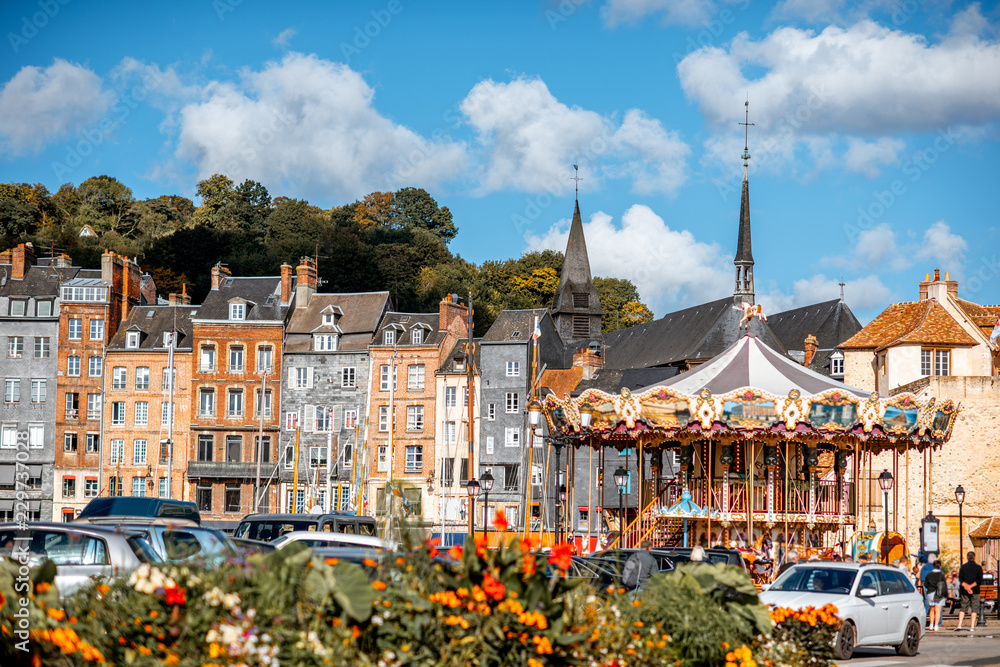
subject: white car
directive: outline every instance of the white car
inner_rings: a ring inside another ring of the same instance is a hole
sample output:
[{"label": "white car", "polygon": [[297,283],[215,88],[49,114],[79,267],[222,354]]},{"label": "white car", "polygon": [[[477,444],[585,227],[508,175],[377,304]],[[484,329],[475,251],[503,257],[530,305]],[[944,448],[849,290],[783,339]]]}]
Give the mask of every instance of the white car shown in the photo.
[{"label": "white car", "polygon": [[395,550],[396,546],[392,541],[374,536],[344,533],[315,531],[292,531],[281,536],[270,543],[278,550],[293,542],[302,542],[311,548],[338,547],[358,547],[390,550]]},{"label": "white car", "polygon": [[835,606],[843,623],[834,643],[835,657],[840,660],[850,659],[856,646],[892,645],[899,655],[911,656],[917,653],[926,622],[923,598],[903,571],[880,565],[814,561],[796,565],[786,571],[766,590],[760,594],[760,600],[769,606],[799,609],[809,606],[818,608],[828,604]]}]

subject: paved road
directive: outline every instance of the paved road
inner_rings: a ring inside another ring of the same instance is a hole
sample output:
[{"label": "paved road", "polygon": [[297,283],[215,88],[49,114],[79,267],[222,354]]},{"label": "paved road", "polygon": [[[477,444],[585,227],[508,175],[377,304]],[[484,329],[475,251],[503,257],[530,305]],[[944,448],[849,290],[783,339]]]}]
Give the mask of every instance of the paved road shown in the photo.
[{"label": "paved road", "polygon": [[918,655],[910,658],[897,656],[892,648],[857,648],[851,660],[837,663],[846,667],[886,667],[894,665],[901,667],[931,667],[944,666],[967,667],[1000,667],[1000,627],[977,628],[976,632],[972,637],[965,633],[957,633],[951,630],[925,634],[921,642]]}]

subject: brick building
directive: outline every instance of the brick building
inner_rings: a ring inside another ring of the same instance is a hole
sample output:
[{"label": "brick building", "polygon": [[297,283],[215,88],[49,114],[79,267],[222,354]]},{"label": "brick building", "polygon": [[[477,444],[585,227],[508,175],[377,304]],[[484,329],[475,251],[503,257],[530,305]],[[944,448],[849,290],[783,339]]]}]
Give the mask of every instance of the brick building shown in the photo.
[{"label": "brick building", "polygon": [[[105,371],[108,376],[105,386],[104,438],[107,446],[103,448],[101,459],[106,478],[116,480],[109,484],[121,495],[167,497],[169,438],[176,444],[170,464],[172,482],[168,497],[190,501],[192,495],[184,483],[187,468],[191,398],[192,334],[191,314],[197,310],[186,295],[170,294],[169,305],[134,307],[109,344],[106,356]],[[170,392],[170,345],[173,341],[174,392]],[[173,424],[170,419],[171,399],[173,403]]]},{"label": "brick building", "polygon": [[[317,503],[327,509],[352,509],[356,498],[349,492],[356,462],[354,446],[364,435],[364,421],[368,408],[370,362],[368,348],[383,316],[388,310],[389,292],[316,294],[317,276],[312,258],[303,257],[297,269],[294,304],[287,328],[283,358],[286,385],[282,388],[281,479],[281,508],[309,508]],[[299,432],[299,486],[296,503],[292,502],[296,428]]]},{"label": "brick building", "polygon": [[233,277],[227,269],[217,265],[212,270],[211,289],[201,306],[192,313],[193,347],[191,386],[190,438],[187,469],[188,480],[193,488],[193,498],[205,520],[220,522],[235,522],[254,509],[254,489],[259,448],[263,495],[261,507],[276,507],[273,475],[277,472],[276,441],[279,434],[279,400],[283,335],[294,284],[291,265],[281,266],[281,275],[273,277]]},{"label": "brick building", "polygon": [[468,335],[467,309],[455,295],[440,301],[438,314],[422,314],[390,312],[385,315],[370,350],[372,369],[368,419],[366,475],[368,505],[361,510],[368,515],[383,514],[389,506],[385,500],[384,487],[387,480],[396,480],[405,485],[405,502],[411,515],[433,522],[435,517],[426,515],[424,508],[427,493],[432,486],[436,455],[435,426],[427,422],[436,414],[436,385],[434,375],[457,340]]},{"label": "brick building", "polygon": [[105,407],[104,356],[108,342],[113,338],[123,318],[142,301],[140,290],[141,277],[138,265],[130,259],[105,250],[100,270],[81,269],[60,285],[59,327],[57,348],[55,442],[63,444],[55,450],[55,478],[63,490],[53,511],[53,520],[68,520],[94,497],[103,493],[116,494],[121,490],[103,476],[101,468],[102,418]]}]

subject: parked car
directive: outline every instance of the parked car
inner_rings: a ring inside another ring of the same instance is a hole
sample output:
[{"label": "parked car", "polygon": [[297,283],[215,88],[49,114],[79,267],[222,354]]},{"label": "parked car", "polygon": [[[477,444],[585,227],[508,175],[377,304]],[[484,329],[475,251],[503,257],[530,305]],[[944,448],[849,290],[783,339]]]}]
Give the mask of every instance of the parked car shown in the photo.
[{"label": "parked car", "polygon": [[93,498],[72,523],[116,523],[125,518],[141,518],[170,523],[174,525],[187,525],[198,526],[201,522],[200,514],[195,503],[191,502],[149,497],[114,496]]},{"label": "parked car", "polygon": [[241,538],[229,537],[230,541],[247,556],[258,554],[266,555],[276,550],[274,544],[256,540]]},{"label": "parked car", "polygon": [[375,536],[377,532],[374,518],[343,512],[333,512],[322,514],[251,514],[243,518],[234,532],[235,537],[252,539],[270,542],[287,533],[295,531],[307,531],[328,532]]},{"label": "parked car", "polygon": [[[651,549],[650,553],[657,559],[661,571],[674,569],[677,563],[684,562],[689,562],[692,548],[680,547]],[[726,563],[746,570],[746,566],[742,557],[738,551],[720,548],[705,549],[705,561],[709,563]],[[640,550],[633,548],[616,548],[593,553],[591,557],[621,561],[622,565],[631,555]]]},{"label": "parked car", "polygon": [[26,547],[28,551],[28,565],[34,566],[49,558],[57,567],[55,583],[62,596],[68,596],[98,580],[127,574],[143,563],[157,563],[161,560],[146,538],[134,532],[112,528],[62,523],[31,522],[23,528],[17,523],[0,523],[0,555],[19,559],[19,551]]},{"label": "parked car", "polygon": [[293,542],[302,542],[311,548],[326,547],[356,547],[382,549],[391,551],[396,549],[396,544],[389,540],[374,536],[332,532],[294,531],[285,534],[270,543],[278,550]]},{"label": "parked car", "polygon": [[843,622],[834,643],[835,657],[840,660],[850,659],[856,646],[893,645],[898,655],[911,656],[917,653],[926,621],[923,599],[904,572],[888,566],[819,561],[794,565],[782,574],[769,588],[760,594],[761,601],[773,607],[803,608],[807,606],[818,607],[830,604],[836,607]]},{"label": "parked car", "polygon": [[144,521],[140,519],[133,518],[125,520],[118,524],[121,528],[144,536],[162,561],[173,563],[196,562],[218,563],[241,554],[239,547],[224,533],[214,529],[198,526],[164,524]]}]

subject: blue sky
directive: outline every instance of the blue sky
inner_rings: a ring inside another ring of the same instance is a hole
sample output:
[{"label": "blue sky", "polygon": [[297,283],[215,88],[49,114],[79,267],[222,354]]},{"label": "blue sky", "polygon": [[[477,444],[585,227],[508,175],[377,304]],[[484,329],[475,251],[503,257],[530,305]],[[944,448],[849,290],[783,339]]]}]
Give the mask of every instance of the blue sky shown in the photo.
[{"label": "blue sky", "polygon": [[563,248],[572,209],[573,164],[580,165],[580,197],[594,274],[631,278],[656,314],[730,294],[742,168],[744,100],[750,99],[751,204],[758,299],[769,313],[838,296],[843,275],[848,303],[865,322],[893,301],[916,299],[917,283],[936,266],[961,280],[960,295],[981,303],[1000,303],[1000,238],[996,216],[1000,103],[1000,12],[996,4],[917,0],[786,0],[774,3],[718,0],[577,0],[494,3],[436,3],[407,0],[322,3],[210,0],[169,3],[86,3],[76,0],[5,2],[0,10],[0,181],[43,182],[50,190],[103,173],[118,177],[140,198],[177,193],[194,199],[196,181],[216,172],[261,181],[273,194],[307,199],[323,208],[348,203],[373,190],[424,187],[452,210],[460,232],[451,249],[474,262],[518,256],[527,249]]}]

